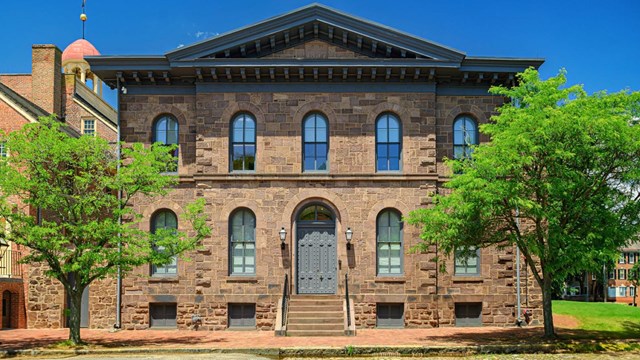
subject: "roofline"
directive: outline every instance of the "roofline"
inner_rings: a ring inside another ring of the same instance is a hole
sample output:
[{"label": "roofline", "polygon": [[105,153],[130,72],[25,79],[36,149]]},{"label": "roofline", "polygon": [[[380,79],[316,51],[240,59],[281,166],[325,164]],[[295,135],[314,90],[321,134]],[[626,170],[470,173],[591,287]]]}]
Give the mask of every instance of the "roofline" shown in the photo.
[{"label": "roofline", "polygon": [[[461,60],[467,54],[463,52],[417,36],[365,19],[316,3],[314,3],[277,16],[212,37],[165,53],[168,58],[172,60],[189,56],[200,56],[204,50],[213,52],[239,45],[244,42],[247,37],[258,36],[265,36],[288,28],[315,20],[330,24],[334,22],[349,23],[356,32],[369,33],[379,41],[390,43],[394,40],[401,42],[393,45],[427,56],[432,57],[436,54],[442,58]],[[202,49],[205,43],[221,43],[212,49]]]}]

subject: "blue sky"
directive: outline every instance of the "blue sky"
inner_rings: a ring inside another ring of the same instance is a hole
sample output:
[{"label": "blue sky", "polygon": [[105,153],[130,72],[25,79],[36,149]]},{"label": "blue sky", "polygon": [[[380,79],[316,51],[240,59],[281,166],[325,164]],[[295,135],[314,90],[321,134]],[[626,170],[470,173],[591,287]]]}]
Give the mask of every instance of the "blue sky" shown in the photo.
[{"label": "blue sky", "polygon": [[[324,0],[323,4],[351,14],[381,23],[462,51],[471,56],[540,57],[547,60],[541,68],[542,77],[554,76],[561,67],[567,70],[569,84],[583,83],[589,93],[600,90],[617,91],[624,89],[640,90],[640,0],[603,1],[587,0],[576,1],[460,0],[456,1],[432,0],[356,0],[344,1]],[[104,55],[159,54],[222,33],[307,5],[310,1],[286,0],[236,0],[232,1],[206,0],[87,0],[86,38]],[[81,0],[36,0],[32,1],[2,1],[0,42],[2,46],[0,61],[0,73],[26,73],[31,71],[31,44],[53,43],[62,49],[81,36]]]}]

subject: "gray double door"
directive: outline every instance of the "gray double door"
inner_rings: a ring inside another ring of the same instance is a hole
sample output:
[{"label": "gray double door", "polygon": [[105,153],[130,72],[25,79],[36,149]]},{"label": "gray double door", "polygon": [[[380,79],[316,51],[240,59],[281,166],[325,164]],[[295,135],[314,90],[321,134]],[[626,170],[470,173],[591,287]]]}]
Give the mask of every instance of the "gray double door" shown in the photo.
[{"label": "gray double door", "polygon": [[335,223],[329,224],[310,224],[298,225],[297,232],[297,289],[299,294],[335,294],[337,286],[337,255],[335,229]]}]

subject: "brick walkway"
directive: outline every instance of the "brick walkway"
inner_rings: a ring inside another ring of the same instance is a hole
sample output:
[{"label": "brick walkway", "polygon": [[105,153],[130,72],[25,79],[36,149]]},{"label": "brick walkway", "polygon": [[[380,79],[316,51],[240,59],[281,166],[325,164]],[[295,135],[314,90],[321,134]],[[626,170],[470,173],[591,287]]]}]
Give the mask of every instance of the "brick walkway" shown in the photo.
[{"label": "brick walkway", "polygon": [[[498,328],[494,327],[464,328],[447,327],[431,329],[363,329],[358,331],[356,337],[275,337],[273,332],[257,331],[201,331],[179,330],[148,330],[111,332],[103,330],[82,330],[81,335],[83,340],[96,347],[134,347],[138,348],[153,347],[178,348],[235,348],[239,349],[254,348],[324,347],[367,346],[459,346],[466,345],[531,343],[541,338],[542,328]],[[0,330],[0,350],[31,349],[50,345],[68,338],[68,329],[30,329],[26,330]]]}]

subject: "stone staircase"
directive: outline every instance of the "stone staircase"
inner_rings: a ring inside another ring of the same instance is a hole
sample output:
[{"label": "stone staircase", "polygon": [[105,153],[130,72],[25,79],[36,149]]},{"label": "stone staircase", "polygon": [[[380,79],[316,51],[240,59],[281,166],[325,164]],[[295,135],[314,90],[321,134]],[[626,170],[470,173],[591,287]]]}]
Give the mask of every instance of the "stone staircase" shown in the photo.
[{"label": "stone staircase", "polygon": [[345,336],[345,312],[343,306],[344,301],[342,297],[335,295],[292,295],[289,300],[286,331],[286,336]]}]

